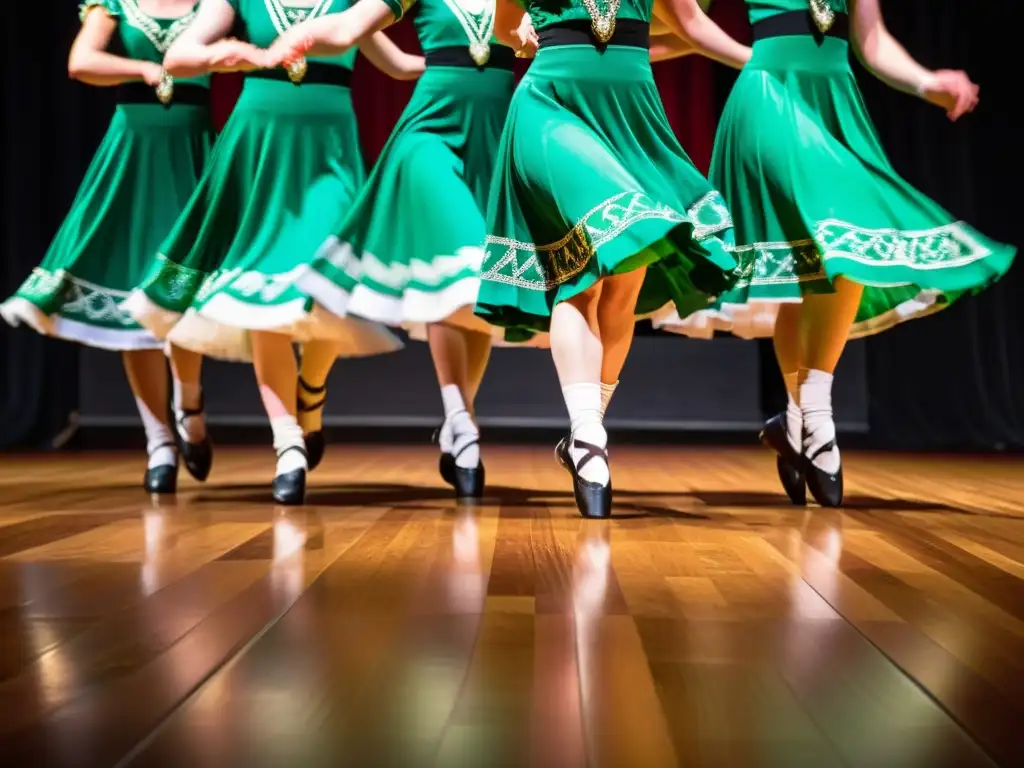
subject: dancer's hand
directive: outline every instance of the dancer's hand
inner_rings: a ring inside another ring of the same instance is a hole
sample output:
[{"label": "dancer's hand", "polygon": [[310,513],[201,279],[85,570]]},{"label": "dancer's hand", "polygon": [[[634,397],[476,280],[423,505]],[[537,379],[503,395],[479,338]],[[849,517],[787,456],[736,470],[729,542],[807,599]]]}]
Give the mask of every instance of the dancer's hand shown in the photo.
[{"label": "dancer's hand", "polygon": [[154,62],[155,63],[147,63],[142,75],[143,81],[149,86],[155,88],[163,81],[165,71],[162,65]]},{"label": "dancer's hand", "polygon": [[225,39],[215,43],[210,46],[209,58],[211,70],[217,72],[245,72],[268,68],[266,63],[267,57],[266,52],[250,44],[234,39]]},{"label": "dancer's hand", "polygon": [[301,23],[292,27],[278,38],[265,53],[267,66],[271,68],[282,66],[286,66],[302,59],[305,55],[314,45],[314,40],[303,28],[303,24]]},{"label": "dancer's hand", "polygon": [[945,110],[950,120],[955,121],[964,115],[973,111],[979,101],[979,87],[971,81],[964,71],[940,70],[935,72],[921,88],[921,94],[924,99]]},{"label": "dancer's hand", "polygon": [[518,42],[516,49],[516,56],[520,58],[532,58],[536,53],[539,47],[539,39],[528,14],[524,14],[522,19],[514,34]]}]

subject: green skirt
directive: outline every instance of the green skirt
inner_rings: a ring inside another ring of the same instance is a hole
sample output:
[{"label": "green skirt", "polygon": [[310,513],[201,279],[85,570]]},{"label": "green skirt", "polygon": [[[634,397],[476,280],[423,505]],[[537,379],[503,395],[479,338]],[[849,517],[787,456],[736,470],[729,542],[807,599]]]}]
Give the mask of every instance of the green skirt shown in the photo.
[{"label": "green skirt", "polygon": [[716,329],[747,337],[771,336],[779,303],[800,301],[807,294],[833,292],[832,281],[841,276],[866,286],[851,336],[865,336],[938,310],[965,293],[978,291],[1004,275],[1013,262],[1015,248],[994,242],[955,218],[900,178],[886,157],[865,108],[850,65],[848,42],[828,37],[819,45],[813,38],[794,36],[757,41],[752,57],[735,84],[719,125],[710,175],[736,216],[736,239],[742,274],[739,283],[706,312],[657,318],[655,325],[693,336],[707,336]]},{"label": "green skirt", "polygon": [[730,250],[732,221],[722,199],[686,156],[669,125],[651,73],[648,50],[614,45],[601,53],[589,45],[542,48],[515,92],[500,145],[488,209],[488,235],[477,314],[490,323],[506,328],[506,340],[519,341],[549,329],[552,306],[592,287],[600,278],[648,267],[635,314],[646,316],[672,303],[683,317],[704,306],[734,283],[737,263]]},{"label": "green skirt", "polygon": [[118,105],[107,132],[88,169],[71,208],[42,261],[12,297],[0,306],[0,312],[12,326],[23,322],[45,334],[105,349],[122,350],[161,348],[163,344],[119,306],[145,274],[154,254],[195,190],[214,139],[207,107],[173,104],[169,109],[155,103]]},{"label": "green skirt", "polygon": [[333,232],[349,208],[365,178],[350,90],[335,85],[304,84],[254,77],[246,80],[240,99],[218,140],[200,185],[161,248],[149,272],[125,305],[137,320],[161,338],[212,357],[233,360],[251,360],[250,331],[280,332],[298,341],[329,339],[339,342],[342,356],[372,355],[401,349],[401,342],[384,327],[355,318],[343,320],[316,309],[313,300],[295,284],[317,247]]},{"label": "green skirt", "polygon": [[488,332],[489,326],[472,313],[479,290],[486,232],[484,213],[494,160],[514,86],[513,73],[507,70],[433,66],[424,73],[365,186],[341,227],[324,245],[298,285],[332,313],[341,316],[351,315],[408,329],[414,338],[423,338],[426,323],[447,322]]}]

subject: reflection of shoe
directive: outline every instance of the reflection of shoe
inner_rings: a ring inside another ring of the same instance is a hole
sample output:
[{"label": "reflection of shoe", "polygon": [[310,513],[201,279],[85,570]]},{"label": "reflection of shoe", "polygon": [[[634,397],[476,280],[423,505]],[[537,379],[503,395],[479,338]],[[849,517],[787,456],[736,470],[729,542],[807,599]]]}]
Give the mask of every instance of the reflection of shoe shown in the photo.
[{"label": "reflection of shoe", "polygon": [[[559,446],[565,445],[564,455],[567,460],[565,465],[573,478],[575,502],[580,513],[584,518],[607,518],[611,516],[612,498],[612,489],[610,479],[607,486],[581,479],[578,471],[591,460],[596,458],[608,462],[607,450],[596,445],[573,438],[572,442],[574,447],[585,452],[577,464],[572,460],[566,440],[560,441]],[[556,456],[560,455],[556,447]]]},{"label": "reflection of shoe", "polygon": [[761,443],[777,453],[777,473],[784,490],[793,504],[801,506],[806,505],[806,482],[803,470],[804,463],[803,459],[792,446],[787,436],[786,413],[784,412],[769,419],[764,426],[759,436]]},{"label": "reflection of shoe", "polygon": [[[275,476],[272,483],[272,493],[275,502],[283,505],[294,506],[303,504],[305,500],[307,468],[302,467]],[[286,451],[298,451],[306,458],[306,450],[292,445],[277,455],[279,459]]]},{"label": "reflection of shoe", "polygon": [[[298,380],[299,390],[297,397],[297,409],[299,414],[314,412],[323,408],[326,401],[326,385],[314,388],[304,381],[300,376]],[[309,471],[313,471],[321,462],[325,453],[326,443],[322,428],[321,429],[304,434]],[[307,403],[303,398],[303,394],[322,396],[313,403]]]}]

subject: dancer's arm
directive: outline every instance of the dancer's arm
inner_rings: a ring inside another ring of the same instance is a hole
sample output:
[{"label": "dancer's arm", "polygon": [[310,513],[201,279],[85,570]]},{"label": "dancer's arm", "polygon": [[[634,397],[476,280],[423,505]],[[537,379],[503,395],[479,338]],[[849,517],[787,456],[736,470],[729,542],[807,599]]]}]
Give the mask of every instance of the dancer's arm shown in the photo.
[{"label": "dancer's arm", "polygon": [[306,56],[335,56],[345,53],[365,37],[383,29],[400,19],[405,10],[402,0],[359,0],[346,10],[307,20],[293,26],[273,43],[267,53],[270,66],[286,64]]},{"label": "dancer's arm", "polygon": [[129,59],[111,54],[105,51],[117,28],[118,21],[111,17],[102,5],[92,5],[84,8],[81,29],[76,37],[71,49],[68,62],[68,73],[70,78],[95,86],[115,86],[125,82],[141,80],[154,87],[160,83],[164,71],[159,63]]},{"label": "dancer's arm", "polygon": [[263,54],[256,46],[236,40],[223,38],[230,32],[235,19],[235,11],[226,0],[202,0],[195,19],[178,37],[170,47],[165,56],[164,67],[174,77],[182,78],[193,77],[212,72],[249,71],[263,67]]},{"label": "dancer's arm", "polygon": [[750,57],[752,49],[739,43],[727,34],[705,14],[696,0],[654,0],[653,13],[676,35],[692,45],[696,52],[709,58],[737,69],[742,68]]},{"label": "dancer's arm", "polygon": [[855,0],[851,17],[853,44],[858,57],[874,75],[892,87],[908,93],[913,93],[944,109],[951,120],[955,120],[974,109],[978,101],[978,87],[961,71],[944,70],[930,71],[915,61],[885,27],[879,0]]},{"label": "dancer's arm", "polygon": [[502,44],[512,48],[516,51],[521,51],[528,56],[532,56],[536,51],[537,46],[536,33],[533,28],[529,15],[525,13],[522,5],[515,0],[496,0],[494,31],[494,37]]},{"label": "dancer's arm", "polygon": [[378,32],[359,41],[358,45],[360,50],[375,67],[392,78],[398,80],[415,80],[425,71],[425,57],[406,53],[382,32]]},{"label": "dancer's arm", "polygon": [[650,42],[650,61],[655,62],[664,61],[689,55],[697,52],[692,44],[673,34],[652,35]]}]

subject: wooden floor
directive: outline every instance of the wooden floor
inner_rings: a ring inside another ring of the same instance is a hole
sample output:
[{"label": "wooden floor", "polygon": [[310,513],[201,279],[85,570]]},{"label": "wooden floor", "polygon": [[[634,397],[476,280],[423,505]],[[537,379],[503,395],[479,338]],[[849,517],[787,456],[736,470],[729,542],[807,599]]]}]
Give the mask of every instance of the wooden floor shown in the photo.
[{"label": "wooden floor", "polygon": [[843,511],[789,507],[775,484],[773,459],[760,449],[618,449],[613,453],[618,518],[610,522],[581,521],[549,448],[488,449],[490,497],[477,507],[456,507],[441,486],[432,449],[333,447],[316,475],[308,508],[275,508],[267,499],[273,460],[270,450],[222,450],[204,487],[185,480],[177,499],[154,503],[141,490],[139,456],[112,454],[1,457],[0,469],[0,766],[168,766],[172,768],[500,766],[655,768],[659,766],[933,768],[1024,764],[1024,462],[1004,459],[846,455],[848,505]]}]

